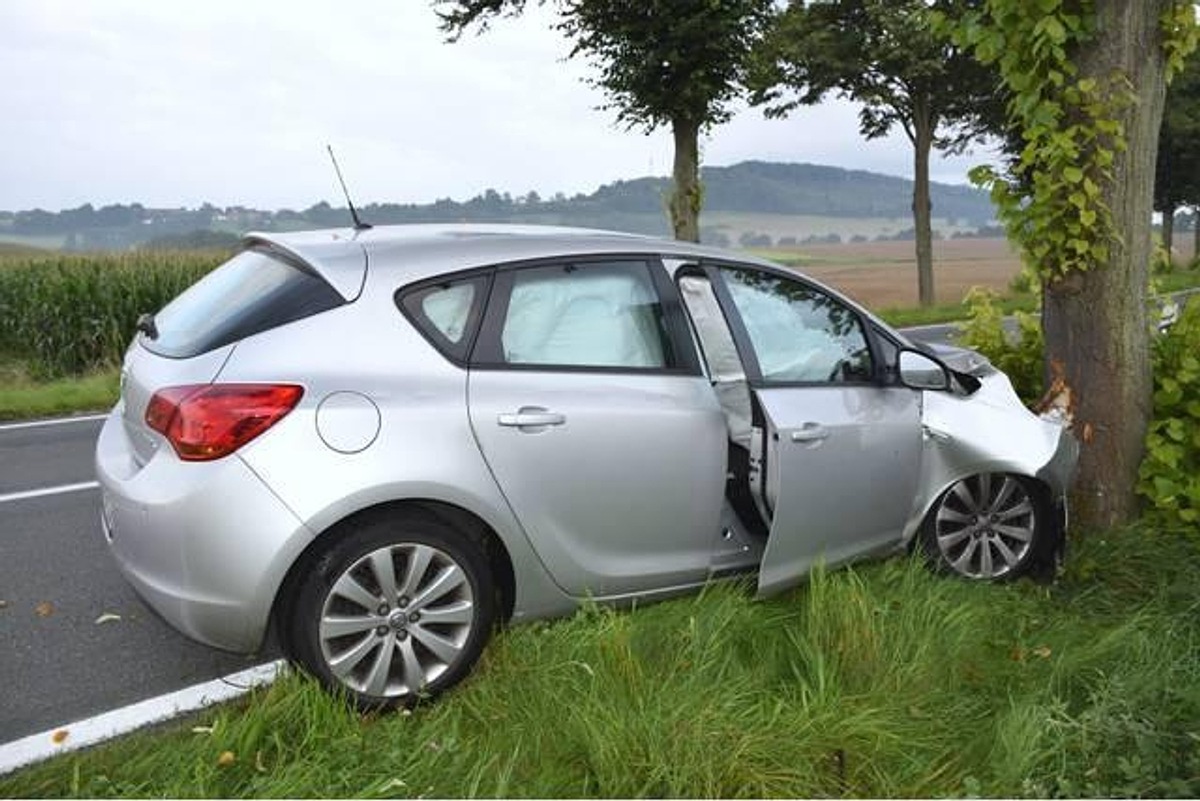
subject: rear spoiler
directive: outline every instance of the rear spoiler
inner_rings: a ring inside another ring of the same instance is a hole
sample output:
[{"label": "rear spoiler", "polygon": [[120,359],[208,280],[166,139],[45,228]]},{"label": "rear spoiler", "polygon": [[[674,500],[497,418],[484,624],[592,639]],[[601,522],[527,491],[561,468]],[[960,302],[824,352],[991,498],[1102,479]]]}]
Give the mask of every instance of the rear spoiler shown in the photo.
[{"label": "rear spoiler", "polygon": [[243,249],[266,249],[301,269],[314,273],[324,280],[348,302],[352,302],[360,296],[366,279],[368,259],[366,251],[362,244],[349,237],[343,237],[333,231],[278,235],[261,232],[249,232],[242,237]]}]

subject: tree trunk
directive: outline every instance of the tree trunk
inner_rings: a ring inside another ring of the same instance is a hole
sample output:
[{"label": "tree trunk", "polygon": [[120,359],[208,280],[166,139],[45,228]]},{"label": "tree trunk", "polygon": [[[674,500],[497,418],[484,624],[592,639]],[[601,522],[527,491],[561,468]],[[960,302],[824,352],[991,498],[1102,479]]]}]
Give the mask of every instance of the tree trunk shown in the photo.
[{"label": "tree trunk", "polygon": [[1193,213],[1192,221],[1193,231],[1193,244],[1192,261],[1189,263],[1196,263],[1200,258],[1200,206],[1193,206]]},{"label": "tree trunk", "polygon": [[1174,231],[1174,219],[1178,206],[1171,204],[1162,210],[1162,243],[1167,253],[1168,263],[1172,263],[1173,259],[1171,257],[1173,245]]},{"label": "tree trunk", "polygon": [[1165,94],[1164,61],[1159,19],[1171,0],[1096,0],[1097,36],[1081,53],[1080,78],[1093,77],[1104,87],[1115,73],[1127,76],[1135,98],[1119,111],[1128,147],[1116,153],[1112,180],[1102,186],[1103,200],[1114,215],[1117,231],[1107,261],[1091,271],[1069,275],[1046,286],[1043,315],[1048,373],[1061,379],[1069,393],[1068,407],[1073,413],[1075,435],[1083,446],[1072,497],[1072,519],[1083,528],[1113,526],[1132,519],[1138,511],[1134,489],[1152,407],[1147,304],[1148,267],[1151,256],[1151,217],[1156,155]]},{"label": "tree trunk", "polygon": [[673,187],[669,203],[669,211],[675,239],[693,242],[700,242],[699,217],[703,197],[699,174],[699,153],[698,146],[699,124],[688,120],[676,119],[671,122],[674,142]]},{"label": "tree trunk", "polygon": [[927,95],[919,94],[913,97],[914,111],[913,127],[914,141],[914,184],[912,201],[918,281],[918,293],[920,306],[932,306],[935,300],[932,253],[931,203],[929,177],[929,162],[933,139],[933,124]]}]

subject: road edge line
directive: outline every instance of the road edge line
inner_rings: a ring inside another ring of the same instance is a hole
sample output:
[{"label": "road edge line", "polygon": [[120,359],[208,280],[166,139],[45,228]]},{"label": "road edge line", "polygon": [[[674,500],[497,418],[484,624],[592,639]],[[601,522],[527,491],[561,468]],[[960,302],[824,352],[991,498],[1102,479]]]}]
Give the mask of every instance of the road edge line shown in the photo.
[{"label": "road edge line", "polygon": [[79,749],[96,745],[152,724],[164,722],[188,713],[237,698],[256,688],[268,685],[277,679],[285,669],[286,661],[279,659],[216,679],[142,701],[0,745],[0,775]]},{"label": "road edge line", "polygon": [[109,413],[94,413],[96,414],[78,415],[12,423],[0,423],[0,432],[58,425],[83,422],[91,422],[103,420],[107,417]]},{"label": "road edge line", "polygon": [[99,481],[90,481],[15,492],[6,494],[0,494],[0,504],[81,491],[99,488]]}]

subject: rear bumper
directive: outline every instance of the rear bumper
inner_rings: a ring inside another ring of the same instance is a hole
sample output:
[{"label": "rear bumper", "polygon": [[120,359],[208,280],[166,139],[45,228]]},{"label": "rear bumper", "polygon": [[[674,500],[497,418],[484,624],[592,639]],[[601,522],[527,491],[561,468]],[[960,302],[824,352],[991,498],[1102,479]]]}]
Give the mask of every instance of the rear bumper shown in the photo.
[{"label": "rear bumper", "polygon": [[169,446],[162,446],[145,464],[138,467],[119,411],[114,411],[104,425],[97,445],[96,468],[103,495],[102,530],[120,571],[145,601],[170,624],[193,639],[226,650],[251,653],[261,645],[269,620],[274,596],[289,566],[312,538],[308,530],[237,455],[208,463],[181,463]]}]

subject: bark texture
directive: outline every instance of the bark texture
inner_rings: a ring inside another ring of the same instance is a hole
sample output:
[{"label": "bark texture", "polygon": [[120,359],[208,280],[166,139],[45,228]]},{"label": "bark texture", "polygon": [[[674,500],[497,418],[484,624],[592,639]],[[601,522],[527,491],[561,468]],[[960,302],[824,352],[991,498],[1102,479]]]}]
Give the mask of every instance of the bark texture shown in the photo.
[{"label": "bark texture", "polygon": [[1178,207],[1172,204],[1162,210],[1162,239],[1163,245],[1166,249],[1168,254],[1171,254],[1173,246],[1175,213]]},{"label": "bark texture", "polygon": [[1104,200],[1113,213],[1119,232],[1107,262],[1090,271],[1074,274],[1046,286],[1043,314],[1048,371],[1068,388],[1074,415],[1074,432],[1083,445],[1073,496],[1072,520],[1083,527],[1109,527],[1132,519],[1138,510],[1134,490],[1151,408],[1151,378],[1147,308],[1148,269],[1151,258],[1151,221],[1156,155],[1165,94],[1163,38],[1158,21],[1170,0],[1095,0],[1100,32],[1081,56],[1081,76],[1097,78],[1104,86],[1115,76],[1125,76],[1134,99],[1120,111],[1128,147],[1115,155],[1114,180],[1104,186]]},{"label": "bark texture", "polygon": [[699,152],[698,148],[699,124],[691,121],[678,119],[671,122],[674,140],[673,187],[669,203],[669,211],[675,239],[693,242],[700,242],[699,213],[702,203],[702,190],[699,173]]},{"label": "bark texture", "polygon": [[918,279],[919,301],[921,306],[931,306],[935,303],[932,251],[931,207],[929,169],[930,155],[932,149],[934,129],[927,97],[914,97],[913,129],[914,159],[914,182],[912,208],[914,219],[914,233]]}]

